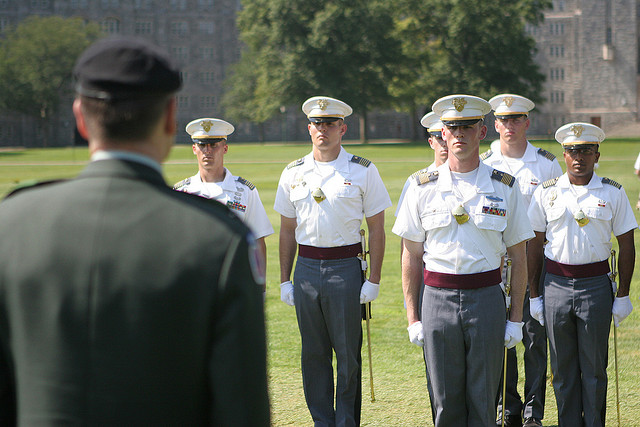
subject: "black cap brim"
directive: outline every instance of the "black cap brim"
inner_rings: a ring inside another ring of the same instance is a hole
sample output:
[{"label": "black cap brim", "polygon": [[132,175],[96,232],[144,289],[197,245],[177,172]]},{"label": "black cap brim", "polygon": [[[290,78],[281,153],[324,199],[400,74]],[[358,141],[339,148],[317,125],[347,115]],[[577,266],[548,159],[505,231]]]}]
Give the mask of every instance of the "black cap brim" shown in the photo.
[{"label": "black cap brim", "polygon": [[474,124],[482,120],[481,118],[479,119],[469,119],[447,120],[441,120],[443,124],[449,127],[465,126]]},{"label": "black cap brim", "polygon": [[313,123],[328,123],[336,121],[342,119],[341,117],[309,117],[309,121]]}]

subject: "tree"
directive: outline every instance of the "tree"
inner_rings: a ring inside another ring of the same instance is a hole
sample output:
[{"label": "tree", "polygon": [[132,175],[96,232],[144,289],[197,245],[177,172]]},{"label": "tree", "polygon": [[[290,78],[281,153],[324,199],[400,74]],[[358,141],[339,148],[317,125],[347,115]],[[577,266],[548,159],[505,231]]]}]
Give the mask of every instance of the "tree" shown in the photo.
[{"label": "tree", "polygon": [[244,77],[230,77],[228,84],[246,84],[246,89],[231,89],[225,96],[224,104],[228,106],[233,103],[248,105],[261,111],[262,115],[252,120],[260,122],[276,115],[280,105],[298,105],[309,96],[324,95],[339,98],[352,106],[361,119],[360,140],[366,140],[366,117],[369,110],[390,101],[388,83],[400,58],[400,45],[393,36],[392,2],[382,0],[330,0],[315,3],[302,0],[245,0],[237,22],[245,46],[240,63],[234,70]]},{"label": "tree", "polygon": [[47,145],[52,133],[52,119],[56,117],[62,97],[71,93],[72,68],[79,54],[93,41],[98,38],[100,33],[97,24],[87,24],[80,18],[63,18],[58,16],[44,17],[32,16],[24,20],[15,28],[7,32],[5,39],[0,41],[0,109],[18,112],[36,118],[44,136],[43,145]]},{"label": "tree", "polygon": [[397,108],[410,111],[418,105],[429,105],[441,96],[457,93],[465,93],[480,96],[487,99],[499,93],[510,92],[521,94],[538,102],[543,100],[540,94],[544,77],[534,59],[536,49],[534,40],[525,34],[525,23],[535,25],[543,21],[543,10],[551,6],[550,0],[500,0],[488,1],[466,0],[402,0],[397,3],[396,37],[403,41],[403,55],[405,59],[398,67],[398,75],[393,79],[390,90],[395,96]]}]

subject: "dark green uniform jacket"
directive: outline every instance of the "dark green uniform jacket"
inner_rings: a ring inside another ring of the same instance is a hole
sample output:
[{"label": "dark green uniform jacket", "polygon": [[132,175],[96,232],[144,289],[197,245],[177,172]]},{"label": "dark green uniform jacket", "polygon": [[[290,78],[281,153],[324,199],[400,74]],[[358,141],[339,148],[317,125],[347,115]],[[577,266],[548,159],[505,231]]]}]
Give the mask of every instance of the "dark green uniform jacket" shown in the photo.
[{"label": "dark green uniform jacket", "polygon": [[120,160],[92,161],[77,179],[23,190],[0,202],[0,426],[178,426],[265,426],[269,424],[269,405],[267,397],[263,298],[253,274],[249,231],[227,208],[216,202],[169,189],[158,172],[142,164]]}]

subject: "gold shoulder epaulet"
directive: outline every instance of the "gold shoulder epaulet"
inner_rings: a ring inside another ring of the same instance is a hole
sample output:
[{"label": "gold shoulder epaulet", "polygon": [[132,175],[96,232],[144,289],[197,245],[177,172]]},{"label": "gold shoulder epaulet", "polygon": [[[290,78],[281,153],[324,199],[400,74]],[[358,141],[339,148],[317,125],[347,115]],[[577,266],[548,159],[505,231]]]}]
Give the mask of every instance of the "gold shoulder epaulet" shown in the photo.
[{"label": "gold shoulder epaulet", "polygon": [[556,177],[556,178],[551,179],[543,182],[542,184],[543,188],[547,188],[553,186],[555,186],[559,178],[560,177]]},{"label": "gold shoulder epaulet", "polygon": [[439,172],[437,170],[435,171],[429,172],[426,170],[422,170],[424,171],[419,171],[419,173],[414,173],[417,185],[422,185],[437,180],[439,176]]},{"label": "gold shoulder epaulet", "polygon": [[353,155],[350,161],[361,165],[368,168],[371,163],[371,161],[367,159],[363,158],[359,156]]},{"label": "gold shoulder epaulet", "polygon": [[493,153],[490,149],[485,152],[481,154],[480,155],[480,160],[483,161],[490,157]]},{"label": "gold shoulder epaulet", "polygon": [[493,169],[492,173],[491,178],[511,187],[512,187],[516,180],[513,176],[507,173],[500,171],[496,169]]},{"label": "gold shoulder epaulet", "polygon": [[287,165],[286,169],[290,169],[301,165],[304,163],[304,157],[302,158],[300,158],[294,161],[293,161]]},{"label": "gold shoulder epaulet", "polygon": [[606,177],[603,177],[601,181],[604,184],[608,184],[613,186],[617,188],[617,189],[621,189],[622,187],[622,185],[617,182]]},{"label": "gold shoulder epaulet", "polygon": [[245,185],[250,189],[252,190],[255,189],[255,185],[251,182],[241,177],[238,177],[237,180],[240,183]]},{"label": "gold shoulder epaulet", "polygon": [[538,154],[552,161],[556,159],[556,156],[550,152],[541,148],[540,147],[537,151]]},{"label": "gold shoulder epaulet", "polygon": [[192,177],[189,177],[173,185],[173,189],[176,190],[178,190],[190,184],[191,178]]}]

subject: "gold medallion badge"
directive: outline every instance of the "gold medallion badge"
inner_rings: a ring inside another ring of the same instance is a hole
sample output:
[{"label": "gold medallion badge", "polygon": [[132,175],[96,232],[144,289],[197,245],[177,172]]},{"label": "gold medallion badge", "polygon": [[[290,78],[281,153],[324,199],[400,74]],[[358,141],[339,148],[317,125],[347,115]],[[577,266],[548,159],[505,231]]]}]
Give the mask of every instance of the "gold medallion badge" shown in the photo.
[{"label": "gold medallion badge", "polygon": [[462,205],[460,205],[453,209],[452,213],[458,224],[462,224],[466,223],[469,219],[470,218],[469,216]]},{"label": "gold medallion badge", "polygon": [[326,199],[326,197],[321,189],[322,188],[316,188],[311,194],[314,199],[317,203],[319,203]]},{"label": "gold medallion badge", "polygon": [[459,112],[463,111],[464,107],[465,106],[467,102],[465,98],[453,98],[452,102],[456,110]]}]

